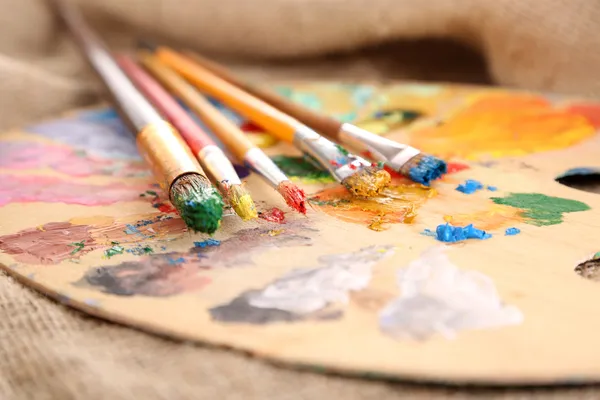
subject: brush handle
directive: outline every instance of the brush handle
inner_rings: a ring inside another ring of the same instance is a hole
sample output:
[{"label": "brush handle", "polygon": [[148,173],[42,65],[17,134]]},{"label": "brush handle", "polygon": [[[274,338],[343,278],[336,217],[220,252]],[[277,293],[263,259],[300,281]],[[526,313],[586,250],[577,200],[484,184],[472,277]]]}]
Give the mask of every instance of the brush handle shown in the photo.
[{"label": "brush handle", "polygon": [[119,55],[116,58],[119,65],[139,89],[164,115],[178,130],[194,154],[198,154],[207,146],[216,145],[210,136],[202,130],[188,114],[170,95],[163,87],[140,67],[131,57],[124,55]]},{"label": "brush handle", "polygon": [[339,134],[342,123],[331,117],[317,113],[299,104],[284,98],[271,91],[254,86],[236,77],[223,66],[213,61],[207,59],[194,52],[186,51],[182,53],[195,62],[221,78],[238,87],[257,97],[298,120],[323,135],[335,141],[339,141]]},{"label": "brush handle", "polygon": [[160,60],[185,78],[199,89],[208,94],[220,100],[231,108],[260,125],[272,134],[282,140],[293,143],[296,130],[302,126],[300,122],[280,111],[265,102],[235,86],[214,74],[207,69],[198,65],[187,57],[164,47],[159,47],[155,53]]},{"label": "brush handle", "polygon": [[239,161],[243,161],[247,153],[252,149],[256,147],[237,126],[232,122],[215,107],[201,94],[191,85],[171,69],[160,62],[157,57],[148,52],[140,52],[138,57],[143,66],[158,80],[169,90],[182,100],[210,129],[228,149]]}]

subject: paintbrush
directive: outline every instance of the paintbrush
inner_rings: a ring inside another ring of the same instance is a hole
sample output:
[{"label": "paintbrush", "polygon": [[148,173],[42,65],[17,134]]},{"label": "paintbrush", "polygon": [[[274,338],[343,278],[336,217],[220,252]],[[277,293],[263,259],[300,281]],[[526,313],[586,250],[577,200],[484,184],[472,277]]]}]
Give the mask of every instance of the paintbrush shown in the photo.
[{"label": "paintbrush", "polygon": [[250,195],[243,186],[241,181],[232,164],[224,153],[207,133],[202,129],[164,88],[130,57],[125,55],[121,55],[115,58],[123,70],[138,88],[171,123],[179,132],[206,171],[212,176],[217,185],[237,214],[245,221],[258,217],[257,212],[253,201]]},{"label": "paintbrush", "polygon": [[343,123],[331,117],[320,114],[301,105],[286,99],[271,91],[254,86],[237,78],[224,67],[191,51],[184,51],[184,55],[221,78],[237,86],[297,119],[330,139],[358,152],[367,152],[375,159],[384,163],[394,170],[408,177],[414,181],[428,186],[431,181],[437,179],[447,172],[447,164],[442,160],[434,156],[424,153],[413,147],[390,140],[349,123]]},{"label": "paintbrush", "polygon": [[323,137],[307,126],[263,101],[222,79],[181,54],[164,47],[155,47],[154,52],[160,61],[181,75],[202,91],[215,98],[261,126],[280,139],[292,143],[321,166],[327,170],[342,184],[355,195],[369,197],[376,195],[392,181],[388,172],[364,159],[349,153],[338,145]]},{"label": "paintbrush", "polygon": [[188,227],[195,231],[213,233],[219,228],[223,210],[223,200],[211,183],[188,147],[179,134],[155,109],[136,88],[120,68],[99,37],[92,31],[78,11],[62,0],[50,0],[56,10],[74,37],[84,55],[107,89],[124,120],[135,134],[138,149],[151,168],[155,177],[163,190],[169,194],[169,198]]},{"label": "paintbrush", "polygon": [[306,213],[305,196],[304,192],[296,186],[262,150],[252,143],[241,130],[215,107],[191,85],[171,69],[163,64],[150,52],[142,51],[138,56],[141,63],[159,81],[169,90],[186,104],[210,129],[239,161],[243,162],[251,169],[262,177],[281,194],[287,204],[292,208],[304,214]]}]

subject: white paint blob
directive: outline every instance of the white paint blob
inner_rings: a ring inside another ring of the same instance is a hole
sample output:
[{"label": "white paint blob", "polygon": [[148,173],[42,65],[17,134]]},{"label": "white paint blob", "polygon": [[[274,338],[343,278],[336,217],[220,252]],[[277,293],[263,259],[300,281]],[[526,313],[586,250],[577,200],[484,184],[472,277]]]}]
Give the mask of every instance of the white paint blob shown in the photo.
[{"label": "white paint blob", "polygon": [[432,248],[422,253],[419,259],[412,262],[406,267],[399,270],[397,277],[401,295],[380,311],[380,327],[382,331],[399,339],[411,339],[424,340],[435,334],[440,334],[449,339],[455,337],[458,331],[491,328],[519,324],[523,321],[523,314],[514,306],[504,305],[498,294],[493,281],[485,275],[476,271],[462,271],[451,263],[446,253],[446,246]]},{"label": "white paint blob", "polygon": [[278,279],[260,291],[253,293],[248,297],[248,302],[252,307],[275,309],[301,314],[311,313],[322,309],[332,303],[348,303],[350,291],[358,291],[367,287],[372,277],[372,268],[381,260],[393,254],[393,246],[371,246],[352,253],[319,256],[318,262],[323,266],[307,269],[296,269]]}]

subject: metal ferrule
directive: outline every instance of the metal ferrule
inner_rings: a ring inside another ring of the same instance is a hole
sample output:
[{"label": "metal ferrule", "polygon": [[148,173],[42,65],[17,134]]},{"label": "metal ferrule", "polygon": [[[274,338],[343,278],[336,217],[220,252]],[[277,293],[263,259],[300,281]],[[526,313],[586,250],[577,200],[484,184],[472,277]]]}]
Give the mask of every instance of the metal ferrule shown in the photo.
[{"label": "metal ferrule", "polygon": [[248,150],[244,156],[244,160],[246,164],[251,170],[264,178],[269,184],[277,189],[280,183],[289,179],[269,157],[259,148],[253,148]]},{"label": "metal ferrule", "polygon": [[241,184],[241,181],[231,162],[220,148],[214,145],[209,145],[200,150],[197,155],[203,167],[212,177],[217,183],[221,189],[227,189],[230,185]]},{"label": "metal ferrule", "polygon": [[163,190],[168,193],[172,184],[181,176],[190,173],[194,173],[204,175],[204,171],[175,128],[165,121],[160,121],[148,125],[139,132],[136,137],[137,145],[141,155],[150,166],[157,181]]},{"label": "metal ferrule", "polygon": [[364,159],[355,155],[347,153],[334,143],[319,135],[308,127],[302,126],[296,129],[294,136],[294,144],[302,151],[310,156],[326,169],[340,182],[364,167],[368,167],[372,164]]},{"label": "metal ferrule", "polygon": [[339,131],[339,135],[340,139],[345,145],[354,150],[364,151],[368,151],[375,160],[384,162],[390,166],[393,170],[399,170],[412,158],[420,153],[418,149],[377,135],[349,123],[343,123]]}]

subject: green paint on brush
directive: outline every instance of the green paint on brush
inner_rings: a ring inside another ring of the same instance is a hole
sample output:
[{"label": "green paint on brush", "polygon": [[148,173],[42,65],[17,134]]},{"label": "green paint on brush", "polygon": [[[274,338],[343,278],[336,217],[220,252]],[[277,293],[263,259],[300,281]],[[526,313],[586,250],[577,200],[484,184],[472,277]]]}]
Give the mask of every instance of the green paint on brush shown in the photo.
[{"label": "green paint on brush", "polygon": [[344,148],[338,144],[335,144],[335,145],[339,152],[345,156],[348,156],[349,154],[349,152]]},{"label": "green paint on brush", "polygon": [[327,183],[336,182],[329,172],[318,168],[304,158],[302,157],[295,157],[279,155],[272,157],[273,162],[291,179],[300,179],[308,183]]},{"label": "green paint on brush", "polygon": [[117,242],[111,242],[112,247],[106,250],[105,251],[104,253],[107,258],[111,258],[111,257],[116,255],[123,254],[124,250],[125,250],[123,246],[122,246]]},{"label": "green paint on brush", "polygon": [[219,193],[206,179],[194,174],[190,174],[180,178],[172,185],[171,192],[171,196],[172,202],[181,217],[189,228],[196,232],[199,232],[212,234],[219,228],[223,212],[224,203],[222,197]]},{"label": "green paint on brush", "polygon": [[563,213],[578,212],[590,210],[589,206],[579,201],[575,200],[549,196],[543,194],[533,193],[512,193],[503,198],[497,197],[490,198],[497,204],[505,205],[515,207],[523,210],[523,216],[528,219],[525,223],[538,226],[546,226],[559,224],[563,222]]},{"label": "green paint on brush", "polygon": [[596,253],[595,253],[593,257],[594,260],[599,259],[600,259],[600,251]]}]

